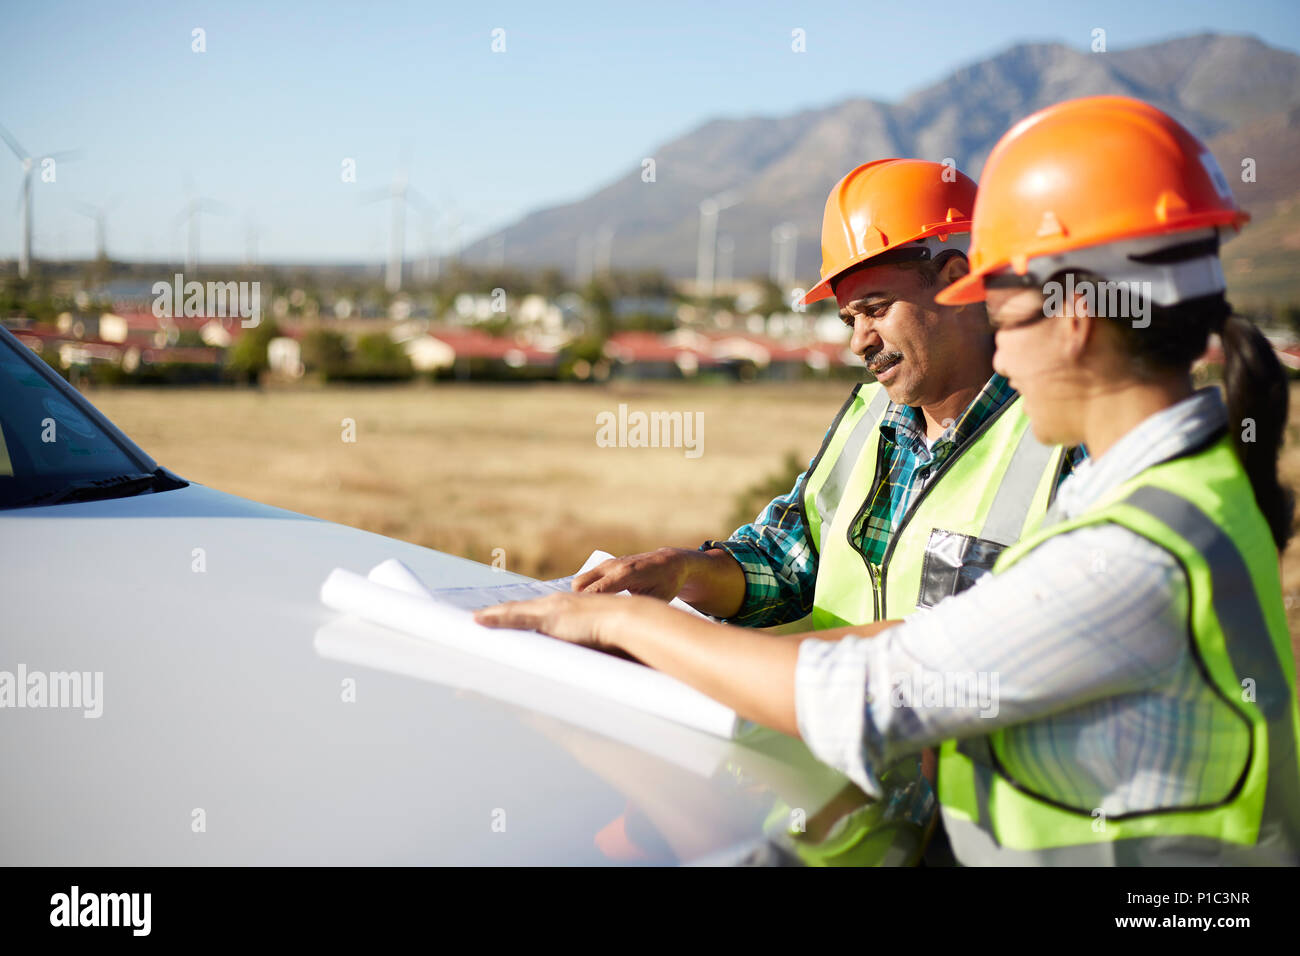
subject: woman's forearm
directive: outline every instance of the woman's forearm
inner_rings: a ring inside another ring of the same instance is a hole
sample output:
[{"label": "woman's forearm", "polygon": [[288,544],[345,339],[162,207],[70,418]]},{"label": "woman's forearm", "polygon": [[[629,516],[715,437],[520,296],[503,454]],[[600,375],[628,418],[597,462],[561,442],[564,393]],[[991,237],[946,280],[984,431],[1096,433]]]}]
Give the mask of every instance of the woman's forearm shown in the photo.
[{"label": "woman's forearm", "polygon": [[642,606],[623,616],[611,634],[616,643],[645,663],[675,677],[735,710],[740,716],[793,736],[799,736],[796,711],[795,674],[799,645],[804,639],[838,640],[849,635],[871,637],[900,623],[894,619],[865,625],[787,635],[773,635],[761,631],[701,620],[667,606]]},{"label": "woman's forearm", "polygon": [[795,669],[798,653],[798,642],[779,640],[761,632],[699,619],[665,605],[654,607],[640,606],[632,613],[621,615],[610,631],[610,639],[642,661],[686,683],[735,710],[740,716],[793,736],[798,736],[795,702]]},{"label": "woman's forearm", "polygon": [[873,637],[901,623],[899,619],[892,619],[856,626],[846,626],[837,628],[802,632],[790,634],[769,635],[775,639],[790,642],[796,646],[804,640],[809,638],[828,641],[837,641],[847,636],[866,637]]}]

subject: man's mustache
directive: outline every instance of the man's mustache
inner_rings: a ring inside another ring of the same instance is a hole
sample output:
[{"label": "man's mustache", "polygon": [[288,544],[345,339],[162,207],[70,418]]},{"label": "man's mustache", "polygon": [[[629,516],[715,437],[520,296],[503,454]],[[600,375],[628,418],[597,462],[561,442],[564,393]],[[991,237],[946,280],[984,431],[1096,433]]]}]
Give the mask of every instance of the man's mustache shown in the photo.
[{"label": "man's mustache", "polygon": [[899,350],[887,349],[882,347],[862,353],[862,357],[869,371],[876,372],[904,357]]}]

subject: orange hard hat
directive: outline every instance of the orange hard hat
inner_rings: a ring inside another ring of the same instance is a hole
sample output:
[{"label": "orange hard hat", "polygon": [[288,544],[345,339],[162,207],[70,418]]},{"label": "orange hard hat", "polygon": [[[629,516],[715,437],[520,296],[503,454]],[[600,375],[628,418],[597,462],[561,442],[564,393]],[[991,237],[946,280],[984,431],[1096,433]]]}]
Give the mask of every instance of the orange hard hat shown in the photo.
[{"label": "orange hard hat", "polygon": [[954,233],[969,233],[977,188],[975,182],[951,165],[915,159],[882,159],[856,167],[833,187],[827,201],[823,218],[821,280],[802,297],[804,305],[832,296],[831,282],[855,266],[907,244],[933,236],[945,241]]},{"label": "orange hard hat", "polygon": [[1139,100],[1113,95],[1071,100],[1048,107],[1018,122],[997,142],[985,165],[975,209],[969,257],[972,272],[936,294],[936,302],[950,306],[984,299],[984,277],[1009,268],[1024,277],[1031,259],[1127,240],[1244,224],[1250,217],[1235,204],[1227,179],[1206,146],[1166,113]]}]

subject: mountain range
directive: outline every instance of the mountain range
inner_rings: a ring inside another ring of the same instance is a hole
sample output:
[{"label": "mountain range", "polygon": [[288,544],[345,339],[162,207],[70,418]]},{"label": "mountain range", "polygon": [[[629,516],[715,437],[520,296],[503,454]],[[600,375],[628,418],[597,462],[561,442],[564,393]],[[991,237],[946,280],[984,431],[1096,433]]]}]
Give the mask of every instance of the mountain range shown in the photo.
[{"label": "mountain range", "polygon": [[[695,275],[700,200],[731,190],[741,201],[721,213],[717,233],[734,244],[732,275],[744,278],[769,272],[772,227],[788,222],[798,227],[796,276],[801,285],[816,278],[820,260],[820,219],[828,190],[848,170],[871,159],[898,156],[956,160],[958,167],[976,178],[995,141],[1017,120],[1056,101],[1087,95],[1114,94],[1138,97],[1167,111],[1208,142],[1254,222],[1224,250],[1235,305],[1300,301],[1300,278],[1294,265],[1300,234],[1291,214],[1300,208],[1300,57],[1248,36],[1206,34],[1105,53],[1082,52],[1059,44],[1021,43],[983,61],[957,69],[941,81],[891,103],[857,98],[788,115],[713,119],[653,150],[655,181],[644,182],[640,159],[624,174],[580,200],[537,210],[466,249],[467,262],[483,261],[502,245],[510,266],[577,269],[581,247],[590,250],[602,230],[613,230],[609,259],[615,269],[661,269],[678,278]],[[1242,161],[1255,159],[1255,182],[1242,182]]]}]

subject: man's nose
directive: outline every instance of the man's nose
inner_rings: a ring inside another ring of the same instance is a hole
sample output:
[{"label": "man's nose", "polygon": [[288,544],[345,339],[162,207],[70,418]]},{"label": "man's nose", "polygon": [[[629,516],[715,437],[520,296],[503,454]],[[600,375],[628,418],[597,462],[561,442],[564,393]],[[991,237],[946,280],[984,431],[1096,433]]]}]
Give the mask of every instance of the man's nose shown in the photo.
[{"label": "man's nose", "polygon": [[875,330],[873,320],[863,315],[859,315],[855,318],[850,347],[855,354],[861,355],[870,349],[874,350],[880,347],[882,340]]},{"label": "man's nose", "polygon": [[991,364],[994,372],[999,375],[1005,378],[1010,378],[1003,362],[1006,355],[1005,351],[998,347],[1000,335],[995,332],[994,339],[995,349]]}]

